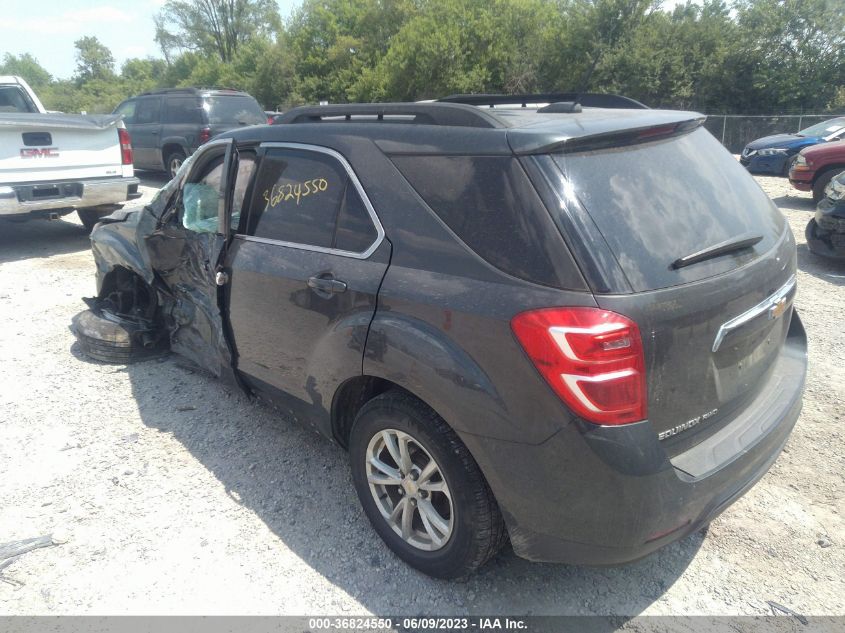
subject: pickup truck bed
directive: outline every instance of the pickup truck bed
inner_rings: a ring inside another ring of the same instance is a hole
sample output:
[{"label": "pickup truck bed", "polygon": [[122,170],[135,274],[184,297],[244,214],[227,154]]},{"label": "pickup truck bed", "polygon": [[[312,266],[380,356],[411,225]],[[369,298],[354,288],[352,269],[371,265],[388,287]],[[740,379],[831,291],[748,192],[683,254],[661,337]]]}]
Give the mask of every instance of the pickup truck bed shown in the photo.
[{"label": "pickup truck bed", "polygon": [[[130,140],[120,116],[110,115],[72,115],[59,113],[7,111],[12,107],[3,108],[4,99],[0,98],[0,219],[22,220],[41,215],[56,216],[78,210],[85,226],[92,225],[100,215],[106,214],[125,201],[140,197],[138,190],[139,181],[134,175]],[[25,84],[16,78],[0,77],[0,97],[7,91],[19,91],[33,101],[37,100]]]}]

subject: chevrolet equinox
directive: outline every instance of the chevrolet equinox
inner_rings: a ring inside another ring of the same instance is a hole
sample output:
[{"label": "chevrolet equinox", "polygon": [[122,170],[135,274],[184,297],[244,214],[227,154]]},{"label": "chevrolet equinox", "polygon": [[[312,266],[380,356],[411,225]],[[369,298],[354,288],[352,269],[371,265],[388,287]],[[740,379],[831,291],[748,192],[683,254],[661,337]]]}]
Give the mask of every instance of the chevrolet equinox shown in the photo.
[{"label": "chevrolet equinox", "polygon": [[518,556],[537,561],[613,565],[635,560],[706,525],[761,478],[781,451],[799,415],[806,370],[806,335],[792,304],[796,290],[796,245],[786,221],[757,184],[703,126],[699,113],[648,109],[627,98],[603,95],[458,96],[431,103],[328,105],[293,109],[269,124],[228,131],[202,146],[144,209],[118,211],[98,225],[91,237],[97,269],[97,295],[73,321],[81,347],[90,358],[123,363],[172,351],[300,418],[348,450],[356,493],[373,528],[400,558],[429,575],[448,578],[466,575],[485,563],[509,540]]}]

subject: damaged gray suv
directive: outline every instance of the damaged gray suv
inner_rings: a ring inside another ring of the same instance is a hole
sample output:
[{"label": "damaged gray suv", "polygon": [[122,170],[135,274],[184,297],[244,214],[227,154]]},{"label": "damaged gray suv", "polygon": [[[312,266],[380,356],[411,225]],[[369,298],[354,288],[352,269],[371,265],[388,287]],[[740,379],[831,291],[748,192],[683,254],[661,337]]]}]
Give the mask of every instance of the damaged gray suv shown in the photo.
[{"label": "damaged gray suv", "polygon": [[97,295],[73,322],[82,350],[91,358],[124,363],[173,351],[220,377],[291,412],[349,451],[354,484],[365,513],[389,548],[427,575],[449,578],[471,573],[509,541],[518,555],[532,560],[611,565],[635,560],[704,526],[762,477],[783,447],[800,413],[807,362],[807,338],[792,302],[796,291],[796,246],[786,221],[749,175],[704,128],[696,113],[652,110],[621,97],[587,96],[580,105],[564,94],[518,97],[456,97],[434,103],[345,105],[298,108],[265,125],[227,132],[201,147],[145,209],[113,213],[91,235],[97,270]]}]

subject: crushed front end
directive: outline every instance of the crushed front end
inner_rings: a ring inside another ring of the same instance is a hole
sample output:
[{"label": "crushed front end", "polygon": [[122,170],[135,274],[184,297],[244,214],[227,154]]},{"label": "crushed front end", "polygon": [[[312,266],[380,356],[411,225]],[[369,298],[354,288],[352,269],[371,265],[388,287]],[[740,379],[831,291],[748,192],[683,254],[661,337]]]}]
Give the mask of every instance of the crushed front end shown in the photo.
[{"label": "crushed front end", "polygon": [[819,203],[814,217],[807,225],[805,235],[809,249],[817,255],[835,259],[845,259],[845,171],[832,180],[826,190],[826,197]]}]

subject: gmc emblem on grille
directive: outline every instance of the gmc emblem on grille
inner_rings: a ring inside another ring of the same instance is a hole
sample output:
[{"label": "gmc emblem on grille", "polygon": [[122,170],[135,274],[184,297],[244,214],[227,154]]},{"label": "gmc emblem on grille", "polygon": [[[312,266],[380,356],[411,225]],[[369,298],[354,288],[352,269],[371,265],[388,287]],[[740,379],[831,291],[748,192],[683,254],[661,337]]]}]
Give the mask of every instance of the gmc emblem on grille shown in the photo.
[{"label": "gmc emblem on grille", "polygon": [[49,147],[45,148],[20,148],[20,156],[22,159],[41,158],[59,158],[58,148],[54,147]]}]

